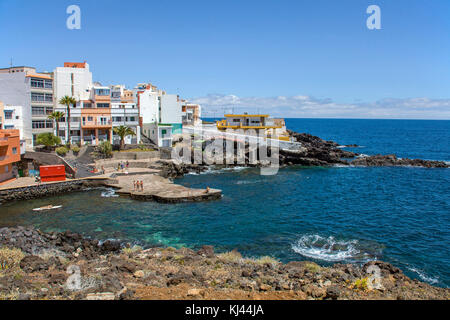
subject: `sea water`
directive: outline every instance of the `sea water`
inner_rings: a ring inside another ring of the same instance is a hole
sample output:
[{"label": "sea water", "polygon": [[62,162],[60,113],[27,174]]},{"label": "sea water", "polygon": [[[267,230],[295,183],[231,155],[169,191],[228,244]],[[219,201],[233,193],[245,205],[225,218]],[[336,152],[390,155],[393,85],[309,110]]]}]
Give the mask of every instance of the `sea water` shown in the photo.
[{"label": "sea water", "polygon": [[[89,191],[42,199],[0,205],[0,226],[33,225],[45,231],[60,231],[69,230],[101,239],[118,239],[150,246],[198,247],[205,244],[214,245],[217,251],[238,249],[243,255],[253,257],[269,255],[285,262],[295,260],[311,260],[323,265],[343,262],[361,264],[372,259],[381,259],[401,268],[407,275],[438,286],[450,287],[450,169],[433,169],[404,167],[366,168],[344,167],[319,168],[290,167],[280,170],[276,176],[261,176],[258,169],[212,170],[204,174],[186,176],[176,182],[190,187],[223,189],[223,199],[211,202],[170,204],[134,201],[125,197],[115,197],[113,191],[93,189]],[[286,119],[288,129],[310,133],[343,145],[357,144],[361,147],[348,149],[363,154],[396,154],[403,157],[450,161],[450,121],[302,119]],[[49,204],[63,205],[63,209],[36,214],[31,209]]]}]

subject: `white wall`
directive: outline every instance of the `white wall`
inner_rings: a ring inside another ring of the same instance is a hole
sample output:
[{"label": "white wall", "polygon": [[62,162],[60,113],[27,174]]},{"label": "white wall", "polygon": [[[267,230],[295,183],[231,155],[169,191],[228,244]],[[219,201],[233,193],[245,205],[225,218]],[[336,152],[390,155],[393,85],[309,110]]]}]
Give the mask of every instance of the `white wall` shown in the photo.
[{"label": "white wall", "polygon": [[[72,96],[72,81],[71,76],[73,73],[73,82],[74,88],[73,97],[78,100],[89,100],[89,90],[93,83],[92,78],[92,74],[89,70],[88,64],[86,64],[86,68],[75,68],[57,67],[54,71],[54,89],[56,101],[57,101],[64,96]],[[60,109],[64,106],[59,105]]]},{"label": "white wall", "polygon": [[156,122],[160,122],[159,117],[159,107],[158,92],[153,92],[150,90],[146,90],[140,94],[140,114],[143,119],[143,124],[148,124]]},{"label": "white wall", "polygon": [[168,95],[163,95],[161,98],[161,123],[176,124],[182,124],[182,113],[181,102],[178,102],[177,95],[170,94]]}]

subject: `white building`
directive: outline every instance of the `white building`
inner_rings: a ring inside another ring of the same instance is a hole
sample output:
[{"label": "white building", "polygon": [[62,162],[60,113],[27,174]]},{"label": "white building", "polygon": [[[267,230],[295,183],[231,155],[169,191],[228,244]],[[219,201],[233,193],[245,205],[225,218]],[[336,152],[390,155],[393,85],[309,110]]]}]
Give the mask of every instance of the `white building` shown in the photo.
[{"label": "white building", "polygon": [[[48,119],[48,115],[54,111],[53,80],[53,75],[50,73],[37,73],[35,68],[22,66],[24,67],[13,67],[0,69],[0,98],[6,105],[15,106],[21,106],[24,119],[24,128],[31,129],[33,138],[29,139],[28,135],[25,136],[28,148],[32,148],[37,137],[41,133],[54,131],[53,125],[53,121]],[[32,116],[28,117],[29,113]]]},{"label": "white building", "polygon": [[154,123],[147,125],[147,129],[149,134],[148,137],[157,144],[158,147],[172,147],[173,136],[172,131],[173,127],[169,124],[165,124]]},{"label": "white building", "polygon": [[[129,136],[125,137],[125,144],[137,144],[141,139],[141,130],[139,124],[139,110],[135,101],[135,97],[133,91],[127,89],[122,85],[110,86],[111,90],[111,109],[112,125],[113,127],[125,126],[131,128],[135,132],[136,136]],[[120,137],[113,132],[113,144],[120,144]]]},{"label": "white building", "polygon": [[84,105],[89,109],[91,97],[91,89],[93,85],[92,74],[89,69],[89,64],[85,62],[81,63],[65,62],[63,67],[58,67],[54,70],[55,90],[54,88],[56,110],[67,114],[67,106],[58,103],[62,97],[67,96],[75,98],[77,102],[77,108],[70,108],[70,115],[71,119],[64,118],[59,127],[60,132],[56,133],[62,138],[63,142],[67,142],[69,134],[68,129],[68,121],[70,121],[70,134],[72,142],[80,142],[83,135],[81,126],[82,112],[81,110]]},{"label": "white building", "polygon": [[163,91],[150,84],[139,84],[136,90],[139,111],[142,123],[142,130],[144,135],[149,138],[159,146],[172,146],[172,136],[175,134],[182,134],[182,111],[181,102],[177,95],[167,94]]},{"label": "white building", "polygon": [[3,120],[3,129],[7,130],[12,129],[16,129],[20,131],[20,146],[21,154],[24,154],[26,150],[32,150],[32,143],[33,139],[31,125],[31,110],[28,108],[24,108],[21,106],[15,106],[5,105],[3,108],[4,115],[2,116]]}]

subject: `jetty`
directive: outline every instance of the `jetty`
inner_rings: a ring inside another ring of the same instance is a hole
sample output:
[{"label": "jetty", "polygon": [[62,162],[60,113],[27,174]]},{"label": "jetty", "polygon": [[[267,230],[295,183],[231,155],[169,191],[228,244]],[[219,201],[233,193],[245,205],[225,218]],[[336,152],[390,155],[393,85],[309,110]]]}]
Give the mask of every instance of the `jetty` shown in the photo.
[{"label": "jetty", "polygon": [[[222,198],[222,191],[218,189],[195,189],[176,184],[170,180],[159,175],[159,171],[154,169],[135,168],[131,168],[125,173],[114,173],[111,178],[107,181],[105,185],[116,189],[116,194],[130,196],[132,199],[144,201],[153,201],[165,203],[194,202],[216,200]],[[134,181],[142,181],[144,185],[144,190],[137,190],[134,185]]]}]

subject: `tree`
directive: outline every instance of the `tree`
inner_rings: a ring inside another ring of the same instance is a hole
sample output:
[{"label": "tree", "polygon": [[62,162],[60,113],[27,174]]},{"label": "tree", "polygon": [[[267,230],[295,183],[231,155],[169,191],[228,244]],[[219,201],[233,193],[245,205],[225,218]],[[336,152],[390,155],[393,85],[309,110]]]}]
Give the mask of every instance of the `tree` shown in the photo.
[{"label": "tree", "polygon": [[130,127],[124,126],[120,126],[118,127],[114,127],[113,129],[114,133],[118,135],[120,138],[120,149],[123,149],[124,145],[124,141],[125,137],[130,136],[130,135],[134,137],[135,133]]},{"label": "tree", "polygon": [[59,104],[64,105],[66,105],[67,111],[67,115],[66,119],[68,134],[68,143],[70,146],[70,105],[76,105],[76,99],[72,97],[66,95],[59,100]]},{"label": "tree", "polygon": [[50,147],[61,144],[61,139],[53,134],[54,133],[47,132],[46,133],[42,133],[37,136],[37,140],[36,141],[38,145],[45,145],[46,147]]},{"label": "tree", "polygon": [[56,134],[58,137],[59,133],[59,120],[61,120],[65,115],[64,113],[59,111],[56,111],[52,113],[48,116],[48,119],[53,120],[55,121],[56,125]]}]

